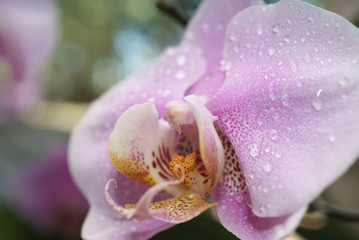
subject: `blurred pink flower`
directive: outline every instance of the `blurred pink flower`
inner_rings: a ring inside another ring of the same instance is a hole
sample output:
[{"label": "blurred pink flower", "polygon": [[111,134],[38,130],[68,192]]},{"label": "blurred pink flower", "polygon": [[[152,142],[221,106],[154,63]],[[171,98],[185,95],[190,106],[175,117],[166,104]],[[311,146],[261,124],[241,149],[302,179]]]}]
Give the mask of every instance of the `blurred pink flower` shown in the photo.
[{"label": "blurred pink flower", "polygon": [[15,116],[27,110],[39,97],[41,85],[39,78],[40,68],[44,60],[50,56],[54,49],[57,35],[57,24],[55,7],[53,0],[0,0],[0,100],[0,119],[8,118],[10,116]]},{"label": "blurred pink flower", "polygon": [[58,144],[39,160],[31,163],[20,171],[19,175],[14,179],[13,196],[13,206],[17,213],[35,227],[41,234],[48,234],[61,233],[65,239],[79,239],[81,224],[84,219],[88,209],[88,205],[86,201],[74,184],[70,176],[67,163],[67,146],[64,144]]},{"label": "blurred pink flower", "polygon": [[[179,222],[186,221],[214,205],[201,199],[210,193],[222,225],[241,239],[279,239],[295,230],[309,203],[351,166],[358,154],[359,144],[359,32],[357,28],[338,15],[299,1],[284,0],[272,5],[265,5],[260,1],[208,0],[203,2],[188,27],[183,40],[179,46],[168,49],[144,70],[113,87],[92,105],[72,134],[70,146],[70,167],[73,177],[90,202],[90,210],[83,227],[82,237],[86,239],[144,239]],[[165,189],[166,194],[156,194]]]}]

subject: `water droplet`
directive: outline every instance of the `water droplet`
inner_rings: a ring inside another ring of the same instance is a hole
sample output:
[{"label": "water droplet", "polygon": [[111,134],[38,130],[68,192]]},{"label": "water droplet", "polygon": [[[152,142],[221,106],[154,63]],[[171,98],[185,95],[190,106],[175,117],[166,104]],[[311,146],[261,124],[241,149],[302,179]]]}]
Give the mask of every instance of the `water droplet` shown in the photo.
[{"label": "water droplet", "polygon": [[182,55],[178,57],[177,60],[177,64],[181,66],[185,64],[186,60],[186,57]]},{"label": "water droplet", "polygon": [[274,112],[272,115],[273,120],[277,121],[279,118],[280,117],[278,112]]},{"label": "water droplet", "polygon": [[175,74],[175,78],[179,80],[185,78],[186,74],[186,73],[180,70],[181,71],[179,71]]},{"label": "water droplet", "polygon": [[283,61],[279,60],[277,63],[278,66],[281,66],[283,63]]},{"label": "water droplet", "polygon": [[274,140],[276,140],[278,136],[277,130],[273,129],[269,132],[269,137]]},{"label": "water droplet", "polygon": [[244,199],[243,196],[240,195],[236,197],[235,200],[236,202],[240,204],[241,203],[242,203]]},{"label": "water droplet", "polygon": [[284,42],[289,43],[290,41],[290,37],[291,36],[287,35],[285,37],[284,35],[284,39],[283,37]]},{"label": "water droplet", "polygon": [[304,61],[308,63],[311,61],[311,58],[309,54],[307,52],[304,57]]},{"label": "water droplet", "polygon": [[223,71],[229,71],[231,69],[232,65],[231,61],[221,60],[220,63],[220,70]]},{"label": "water droplet", "polygon": [[245,221],[249,220],[248,219],[248,216],[246,215],[241,218]]},{"label": "water droplet", "polygon": [[336,136],[334,134],[329,136],[329,141],[332,143],[334,143],[336,139]]},{"label": "water droplet", "polygon": [[281,98],[281,102],[283,106],[288,107],[289,105],[289,98],[288,94],[284,93],[286,94],[283,94]]},{"label": "water droplet", "polygon": [[339,79],[338,83],[340,83],[338,84],[344,87],[349,84],[349,80],[345,75],[343,78]]},{"label": "water droplet", "polygon": [[314,108],[315,109],[318,111],[322,110],[323,108],[322,100],[321,98],[321,94],[323,91],[323,89],[319,89],[316,94],[315,98],[312,103],[312,105]]},{"label": "water droplet", "polygon": [[279,24],[275,24],[275,26],[274,24],[272,29],[273,33],[278,33],[280,30],[280,25]]},{"label": "water droplet", "polygon": [[264,205],[261,205],[259,211],[262,213],[264,213],[266,210]]},{"label": "water droplet", "polygon": [[209,29],[210,25],[207,23],[203,23],[202,28],[203,30],[207,31]]},{"label": "water droplet", "polygon": [[308,21],[310,22],[314,22],[314,19],[312,17],[308,17]]},{"label": "water droplet", "polygon": [[239,46],[238,45],[234,45],[233,50],[236,54],[237,53],[239,52]]},{"label": "water droplet", "polygon": [[268,146],[263,150],[267,153],[270,151],[270,147]]},{"label": "water droplet", "polygon": [[268,54],[272,56],[273,55],[275,54],[275,49],[273,47],[269,47],[268,50]]},{"label": "water droplet", "polygon": [[305,38],[306,37],[301,37],[300,39],[301,43],[304,43],[306,41]]},{"label": "water droplet", "polygon": [[276,158],[280,158],[281,157],[281,153],[280,152],[276,152],[275,155]]},{"label": "water droplet", "polygon": [[270,172],[272,169],[272,167],[270,163],[267,163],[263,165],[263,170],[266,172]]},{"label": "water droplet", "polygon": [[167,89],[163,91],[162,96],[165,97],[170,95],[171,91],[168,89]]},{"label": "water droplet", "polygon": [[259,120],[258,118],[257,123],[259,126],[263,125],[263,122],[260,118]]},{"label": "water droplet", "polygon": [[256,31],[258,35],[262,35],[263,33],[263,28],[261,24],[259,26],[258,24]]},{"label": "water droplet", "polygon": [[256,157],[258,154],[259,150],[257,145],[255,144],[251,144],[249,147],[249,151],[251,156],[254,157]]},{"label": "water droplet", "polygon": [[190,199],[194,198],[194,193],[192,192],[188,194],[188,196]]}]

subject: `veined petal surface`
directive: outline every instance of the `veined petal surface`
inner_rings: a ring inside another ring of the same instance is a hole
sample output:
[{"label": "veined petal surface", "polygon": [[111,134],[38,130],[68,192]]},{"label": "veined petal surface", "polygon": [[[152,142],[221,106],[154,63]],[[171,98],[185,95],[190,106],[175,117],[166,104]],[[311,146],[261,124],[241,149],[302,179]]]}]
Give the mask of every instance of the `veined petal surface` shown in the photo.
[{"label": "veined petal surface", "polygon": [[224,85],[214,98],[209,101],[207,105],[212,114],[219,117],[219,124],[234,146],[243,172],[253,210],[256,215],[264,217],[273,217],[291,214],[306,205],[321,193],[324,189],[349,168],[358,155],[359,143],[359,30],[346,20],[339,16],[303,2],[283,0],[276,4],[249,8],[239,13],[231,22],[228,28],[224,54],[224,61],[230,62],[231,67],[228,71]]},{"label": "veined petal surface", "polygon": [[189,42],[201,48],[207,65],[205,73],[202,75],[200,80],[188,91],[186,95],[194,94],[195,95],[204,95],[210,97],[214,95],[219,87],[221,87],[225,78],[225,74],[222,70],[228,67],[220,63],[221,62],[224,44],[226,34],[225,34],[228,24],[237,13],[250,6],[255,5],[262,5],[265,3],[261,0],[205,0],[197,10],[196,14],[196,18],[191,21],[188,26],[184,38],[184,42]]}]

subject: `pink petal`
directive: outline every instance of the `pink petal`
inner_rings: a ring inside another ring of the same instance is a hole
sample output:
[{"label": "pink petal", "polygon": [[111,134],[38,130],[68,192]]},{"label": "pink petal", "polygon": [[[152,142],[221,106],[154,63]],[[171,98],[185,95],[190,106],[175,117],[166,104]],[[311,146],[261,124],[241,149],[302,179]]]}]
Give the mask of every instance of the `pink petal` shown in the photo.
[{"label": "pink petal", "polygon": [[[67,158],[67,146],[63,143],[58,143],[50,148],[46,154],[37,161],[31,161],[28,165],[21,169],[20,173],[15,178],[11,188],[13,193],[12,202],[12,206],[20,216],[27,220],[31,224],[41,233],[47,234],[62,231],[66,231],[70,230],[69,233],[74,238],[79,237],[81,224],[88,210],[88,204],[73,182],[68,171]],[[68,221],[63,221],[65,216]]]},{"label": "pink petal", "polygon": [[151,187],[140,199],[136,204],[128,205],[125,207],[120,206],[113,200],[109,191],[109,184],[113,181],[113,179],[108,182],[106,186],[105,192],[107,200],[113,209],[130,219],[137,221],[142,221],[149,218],[153,218],[165,221],[171,223],[179,223],[187,221],[197,216],[202,212],[217,204],[215,203],[208,203],[191,190],[184,192],[175,197],[156,202],[152,202],[154,196],[161,192],[163,190],[173,185],[179,185],[184,179],[184,173],[182,168],[182,179],[164,182],[162,182]]},{"label": "pink petal", "polygon": [[212,199],[219,204],[215,207],[219,219],[223,226],[239,238],[244,240],[253,239],[263,239],[274,240],[281,239],[294,231],[298,226],[302,218],[306,211],[306,207],[292,214],[280,217],[264,218],[259,217],[254,214],[241,194],[229,194],[223,186],[218,186],[212,194]]},{"label": "pink petal", "polygon": [[187,102],[191,109],[197,125],[199,138],[199,148],[201,156],[202,161],[211,178],[210,192],[217,183],[223,171],[224,163],[225,162],[223,146],[214,127],[214,122],[217,118],[212,115],[207,109],[204,105],[204,100],[194,95],[189,96],[185,97],[186,102]]},{"label": "pink petal", "polygon": [[[297,213],[287,216],[283,216],[272,218],[262,218],[255,215],[250,207],[251,203],[249,199],[248,203],[247,200],[248,191],[245,184],[245,180],[234,149],[229,140],[224,134],[223,132],[219,131],[219,135],[221,139],[224,148],[226,161],[225,163],[224,170],[219,183],[212,193],[211,196],[214,201],[218,202],[218,206],[215,208],[220,221],[224,227],[241,239],[280,239],[289,233],[294,231],[306,210],[306,207]],[[262,207],[271,208],[270,204]],[[268,189],[261,189],[265,192],[268,192]],[[249,175],[249,179],[253,176]]]},{"label": "pink petal", "polygon": [[[207,105],[212,114],[219,117],[219,124],[234,146],[243,171],[253,210],[256,215],[272,217],[290,214],[306,205],[321,193],[324,189],[349,168],[358,155],[359,143],[359,80],[358,76],[359,44],[359,30],[340,16],[299,1],[281,1],[277,4],[260,7],[251,7],[237,15],[231,22],[227,30],[225,53],[225,59],[231,67],[228,71],[226,80],[221,90]],[[271,209],[263,207],[270,205]],[[239,47],[238,53],[234,50]]]},{"label": "pink petal", "polygon": [[5,28],[9,31],[24,57],[27,65],[37,64],[51,54],[56,42],[57,34],[57,23],[56,12],[53,0],[14,0],[10,1],[6,0],[1,0],[0,3],[1,12],[6,22]]},{"label": "pink petal", "polygon": [[263,0],[220,0],[222,1],[214,0],[206,0],[201,4],[192,20],[187,28],[184,39],[184,42],[189,42],[201,48],[205,59],[206,59],[206,70],[205,74],[201,76],[200,80],[193,86],[187,94],[212,96],[223,83],[225,77],[225,73],[219,69],[224,44],[226,28],[231,19],[240,11],[250,6],[263,4]]},{"label": "pink petal", "polygon": [[137,182],[148,185],[154,185],[161,182],[168,181],[176,179],[172,172],[170,171],[169,166],[174,150],[176,136],[175,132],[166,121],[158,120],[158,114],[153,104],[149,103],[142,103],[134,106],[125,111],[118,119],[110,136],[109,145],[109,153],[112,164],[125,176]]},{"label": "pink petal", "polygon": [[[115,210],[122,215],[126,215],[127,219],[131,219],[137,221],[141,221],[149,218],[153,218],[153,210],[148,208],[153,204],[157,204],[152,202],[155,196],[165,189],[175,185],[179,185],[184,179],[184,174],[181,179],[164,182],[161,182],[153,186],[144,193],[136,204],[130,204],[134,206],[130,208],[127,207],[128,205],[124,207],[116,203],[117,202],[113,199],[109,190],[110,185],[113,181],[116,185],[115,185],[117,189],[116,181],[113,179],[109,180],[105,188],[105,192],[106,198],[111,207]],[[167,222],[172,222],[170,216],[164,217],[159,216],[157,219],[164,220]],[[168,200],[162,200],[163,202]]]},{"label": "pink petal", "polygon": [[0,90],[0,115],[14,115],[25,112],[38,99],[41,92],[41,81],[39,81],[39,68],[43,61],[52,54],[55,46],[57,35],[57,18],[56,9],[52,0],[0,0],[0,13],[1,17],[0,36],[0,54],[9,64],[9,76],[2,77],[7,83],[2,86]]},{"label": "pink petal", "polygon": [[[148,239],[156,233],[164,230],[173,225],[156,220],[150,219],[139,222],[129,221],[124,221],[123,219],[114,217],[109,214],[102,215],[104,214],[104,210],[97,205],[90,209],[82,230],[82,237],[87,240],[127,240]],[[120,215],[116,212],[115,212],[117,217]],[[114,212],[112,208],[111,211]]]}]

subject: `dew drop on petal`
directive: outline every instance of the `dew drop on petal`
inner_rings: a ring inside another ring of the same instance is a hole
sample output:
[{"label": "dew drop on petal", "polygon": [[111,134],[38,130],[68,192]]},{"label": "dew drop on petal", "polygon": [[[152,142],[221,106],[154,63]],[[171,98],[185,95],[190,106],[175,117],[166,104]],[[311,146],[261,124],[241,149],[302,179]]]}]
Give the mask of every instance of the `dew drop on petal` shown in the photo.
[{"label": "dew drop on petal", "polygon": [[263,166],[263,170],[266,172],[270,172],[272,169],[272,167],[270,163],[265,163]]},{"label": "dew drop on petal", "polygon": [[177,64],[180,66],[184,65],[186,62],[186,57],[182,55],[178,57],[177,60]]},{"label": "dew drop on petal", "polygon": [[235,200],[236,202],[240,204],[241,203],[242,203],[244,198],[242,197],[244,196],[240,195],[236,197]]},{"label": "dew drop on petal", "polygon": [[278,136],[277,131],[278,130],[272,129],[269,134],[269,137],[274,140],[277,139]]},{"label": "dew drop on petal", "polygon": [[284,35],[284,39],[283,37],[284,42],[289,43],[290,41],[290,37],[291,36],[287,35],[285,37]]},{"label": "dew drop on petal", "polygon": [[179,80],[183,79],[184,77],[185,79],[186,73],[180,70],[181,71],[179,71],[175,74],[175,78]]},{"label": "dew drop on petal", "polygon": [[269,47],[268,50],[268,54],[272,56],[273,55],[275,54],[275,49],[273,47]]},{"label": "dew drop on petal", "polygon": [[263,28],[261,24],[259,26],[258,24],[256,31],[258,35],[262,35],[263,33]]},{"label": "dew drop on petal", "polygon": [[280,32],[280,25],[279,24],[275,24],[275,26],[274,24],[272,29],[273,33],[275,33],[275,34]]},{"label": "dew drop on petal", "polygon": [[259,150],[257,145],[255,144],[251,144],[249,147],[249,152],[252,157],[256,157],[258,154]]},{"label": "dew drop on petal", "polygon": [[323,90],[324,89],[319,89],[317,92],[315,97],[312,103],[312,107],[313,106],[315,110],[319,111],[323,109],[323,105],[322,101],[321,94]]}]

